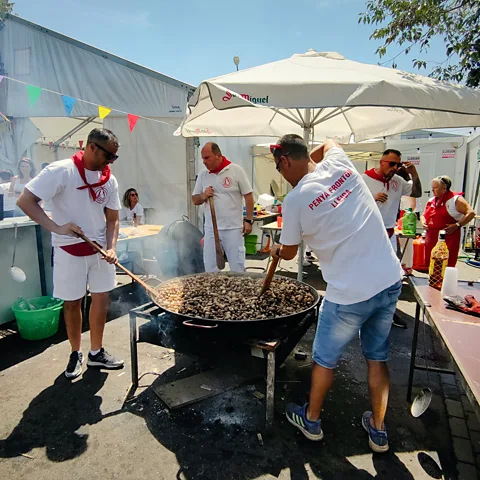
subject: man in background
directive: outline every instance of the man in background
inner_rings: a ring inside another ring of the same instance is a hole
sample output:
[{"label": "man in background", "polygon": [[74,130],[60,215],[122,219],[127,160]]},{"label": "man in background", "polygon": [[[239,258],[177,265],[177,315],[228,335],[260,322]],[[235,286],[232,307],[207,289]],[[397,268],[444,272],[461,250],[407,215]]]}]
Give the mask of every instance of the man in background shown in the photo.
[{"label": "man in background", "polygon": [[[419,176],[414,165],[410,162],[402,163],[400,150],[388,149],[382,154],[379,167],[367,170],[362,176],[369,189],[372,194],[381,214],[385,228],[390,239],[394,252],[397,253],[397,237],[394,233],[394,228],[397,222],[398,215],[402,196],[417,198],[421,197],[422,193],[422,188]],[[393,324],[400,328],[407,328],[407,323],[396,314],[393,319]]]},{"label": "man in background", "polygon": [[[252,232],[254,201],[251,185],[245,172],[240,166],[231,162],[224,157],[217,143],[209,142],[200,150],[206,170],[199,173],[192,196],[192,201],[196,206],[205,205],[204,262],[206,272],[217,272],[215,244],[209,198],[213,198],[220,240],[222,246],[226,254],[229,265],[231,271],[240,272],[245,271],[245,255],[244,236]],[[243,216],[243,200],[245,200],[246,210],[245,220]]]}]

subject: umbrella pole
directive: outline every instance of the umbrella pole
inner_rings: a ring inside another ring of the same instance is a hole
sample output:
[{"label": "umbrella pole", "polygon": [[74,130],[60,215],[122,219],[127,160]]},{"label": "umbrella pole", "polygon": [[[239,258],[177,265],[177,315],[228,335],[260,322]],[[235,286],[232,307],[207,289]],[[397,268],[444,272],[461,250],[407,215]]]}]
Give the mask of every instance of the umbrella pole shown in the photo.
[{"label": "umbrella pole", "polygon": [[[311,128],[310,124],[311,114],[311,109],[307,108],[305,111],[304,126],[303,131],[304,135],[303,136],[308,148],[310,147],[309,142],[310,144]],[[302,282],[303,278],[303,272],[304,250],[304,243],[305,242],[301,241],[298,252],[298,267],[297,280]]]}]

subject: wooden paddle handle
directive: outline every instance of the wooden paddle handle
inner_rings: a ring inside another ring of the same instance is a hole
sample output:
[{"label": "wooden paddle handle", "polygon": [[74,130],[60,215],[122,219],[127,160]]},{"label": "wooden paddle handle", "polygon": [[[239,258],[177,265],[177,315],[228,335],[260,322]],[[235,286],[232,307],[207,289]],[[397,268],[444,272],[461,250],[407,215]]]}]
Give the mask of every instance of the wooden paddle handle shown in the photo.
[{"label": "wooden paddle handle", "polygon": [[[269,269],[263,284],[262,289],[259,295],[263,295],[270,286],[271,283],[277,267],[280,260],[280,257],[276,256],[278,257],[273,258],[269,267]],[[278,251],[277,249],[277,253],[278,255]]]},{"label": "wooden paddle handle", "polygon": [[214,231],[215,248],[216,254],[216,260],[217,268],[222,271],[225,266],[224,257],[224,252],[221,246],[215,210],[213,197],[209,197],[209,203],[211,212],[213,229]]},{"label": "wooden paddle handle", "polygon": [[[116,266],[147,290],[152,295],[156,296],[155,290],[149,285],[137,276],[134,274],[121,264],[117,262]],[[106,252],[96,243],[87,238],[85,235],[77,233],[76,235],[100,253],[101,255],[106,256]]]},{"label": "wooden paddle handle", "polygon": [[216,244],[218,241],[218,245],[220,245],[220,241],[218,231],[217,221],[216,216],[213,197],[209,197],[208,199],[211,212],[212,222],[214,233],[215,240]]}]

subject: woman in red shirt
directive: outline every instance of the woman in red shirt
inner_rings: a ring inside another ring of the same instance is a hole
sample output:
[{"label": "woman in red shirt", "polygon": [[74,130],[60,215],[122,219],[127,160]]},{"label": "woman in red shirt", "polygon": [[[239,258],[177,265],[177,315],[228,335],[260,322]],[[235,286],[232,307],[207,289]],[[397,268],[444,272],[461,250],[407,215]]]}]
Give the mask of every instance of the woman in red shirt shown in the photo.
[{"label": "woman in red shirt", "polygon": [[430,259],[431,252],[438,240],[440,230],[446,230],[446,242],[449,252],[449,257],[448,266],[455,267],[458,258],[460,243],[461,231],[461,227],[468,224],[474,217],[475,213],[473,209],[459,193],[455,193],[450,190],[452,182],[450,178],[446,176],[440,176],[432,180],[431,187],[434,196],[427,203],[422,218],[422,223],[427,232],[425,247],[425,253],[426,259]]}]

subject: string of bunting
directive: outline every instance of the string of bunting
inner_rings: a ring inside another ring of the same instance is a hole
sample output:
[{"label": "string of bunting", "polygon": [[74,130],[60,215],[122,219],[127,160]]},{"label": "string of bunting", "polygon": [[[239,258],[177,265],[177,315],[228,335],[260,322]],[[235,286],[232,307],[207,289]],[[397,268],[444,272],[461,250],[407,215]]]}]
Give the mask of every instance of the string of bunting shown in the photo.
[{"label": "string of bunting", "polygon": [[[9,77],[0,75],[0,83],[5,79],[10,80],[25,85],[27,92],[30,105],[33,108],[41,95],[43,91],[61,96],[64,108],[67,116],[70,116],[77,101],[98,107],[98,115],[102,120],[108,116],[112,111],[127,115],[130,132],[133,132],[139,118],[164,124],[176,128],[176,124],[171,123],[151,118],[129,113],[119,110],[96,104],[95,103],[65,95],[55,91],[32,85],[22,81]],[[7,117],[0,112],[0,116],[9,121]]]}]

